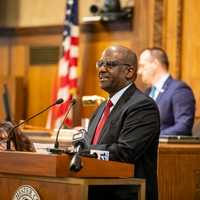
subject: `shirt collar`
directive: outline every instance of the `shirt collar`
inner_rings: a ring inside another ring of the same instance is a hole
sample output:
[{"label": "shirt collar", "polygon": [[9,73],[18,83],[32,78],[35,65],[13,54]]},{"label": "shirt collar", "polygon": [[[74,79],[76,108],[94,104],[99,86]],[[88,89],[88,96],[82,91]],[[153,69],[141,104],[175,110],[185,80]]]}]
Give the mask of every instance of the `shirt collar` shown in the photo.
[{"label": "shirt collar", "polygon": [[120,90],[114,95],[109,99],[112,101],[114,107],[118,101],[123,94],[132,84],[132,83],[128,85]]},{"label": "shirt collar", "polygon": [[153,86],[155,86],[158,91],[162,91],[163,86],[165,82],[168,78],[170,76],[168,72],[167,74],[163,75]]}]

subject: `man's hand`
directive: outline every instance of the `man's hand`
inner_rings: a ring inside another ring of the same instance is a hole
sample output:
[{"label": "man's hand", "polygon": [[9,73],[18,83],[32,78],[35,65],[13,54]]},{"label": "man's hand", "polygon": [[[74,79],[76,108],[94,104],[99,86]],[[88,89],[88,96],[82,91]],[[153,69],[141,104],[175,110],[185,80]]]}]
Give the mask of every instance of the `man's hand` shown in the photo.
[{"label": "man's hand", "polygon": [[29,151],[34,152],[35,150],[35,149],[32,143],[27,136],[24,135],[19,129],[15,128],[13,128],[14,126],[11,122],[5,121],[1,122],[0,123],[0,150],[6,150],[6,143],[8,138],[8,136],[11,141],[11,148],[18,151]]}]

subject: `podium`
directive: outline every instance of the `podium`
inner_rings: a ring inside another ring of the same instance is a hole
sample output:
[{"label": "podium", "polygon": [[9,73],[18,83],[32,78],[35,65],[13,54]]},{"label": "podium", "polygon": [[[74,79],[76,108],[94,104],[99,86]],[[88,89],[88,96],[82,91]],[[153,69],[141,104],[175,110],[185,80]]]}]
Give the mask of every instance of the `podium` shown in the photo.
[{"label": "podium", "polygon": [[[11,200],[15,195],[16,198],[21,200],[19,196],[26,192],[26,195],[33,195],[33,191],[29,189],[29,185],[38,195],[37,199],[35,195],[32,199],[37,200],[85,200],[89,199],[89,195],[91,188],[95,190],[95,186],[115,186],[119,185],[128,186],[132,185],[135,186],[138,197],[139,200],[145,200],[145,179],[129,178],[134,176],[134,166],[131,164],[109,161],[98,160],[93,158],[81,157],[82,165],[82,169],[77,172],[69,171],[69,164],[73,155],[60,154],[62,155],[22,152],[17,152],[11,151],[9,152],[0,152],[0,200]],[[18,189],[23,186],[23,189]]]},{"label": "podium", "polygon": [[200,144],[180,143],[160,143],[159,146],[158,169],[159,197],[160,200],[199,200],[200,198]]}]

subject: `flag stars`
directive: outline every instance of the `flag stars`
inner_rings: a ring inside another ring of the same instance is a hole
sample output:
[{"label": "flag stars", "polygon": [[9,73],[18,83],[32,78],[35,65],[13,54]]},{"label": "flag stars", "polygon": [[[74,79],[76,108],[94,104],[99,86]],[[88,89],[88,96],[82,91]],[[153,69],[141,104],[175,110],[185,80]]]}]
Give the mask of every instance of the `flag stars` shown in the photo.
[{"label": "flag stars", "polygon": [[69,35],[68,31],[64,31],[63,34],[64,36],[68,36]]}]

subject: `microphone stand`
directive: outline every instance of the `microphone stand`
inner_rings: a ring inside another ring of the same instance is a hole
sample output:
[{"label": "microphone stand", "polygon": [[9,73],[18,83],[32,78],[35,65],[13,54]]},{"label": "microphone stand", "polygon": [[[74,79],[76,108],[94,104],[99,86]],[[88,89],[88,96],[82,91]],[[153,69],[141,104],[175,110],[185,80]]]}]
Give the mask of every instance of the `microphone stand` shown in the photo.
[{"label": "microphone stand", "polygon": [[70,162],[69,167],[70,170],[73,171],[77,172],[80,171],[83,166],[83,164],[81,160],[81,156],[86,157],[98,159],[96,158],[98,157],[96,153],[91,154],[87,151],[89,150],[84,151],[80,151],[84,148],[81,147],[84,145],[80,143],[76,148],[76,150]]},{"label": "microphone stand", "polygon": [[69,167],[70,170],[73,171],[77,172],[81,170],[80,169],[83,167],[83,163],[82,163],[80,155],[81,145],[78,145],[76,149],[76,152],[73,156],[70,162]]},{"label": "microphone stand", "polygon": [[42,113],[46,111],[52,107],[58,104],[59,104],[63,103],[63,99],[61,98],[59,99],[55,102],[49,106],[38,113],[37,113],[23,121],[19,123],[13,127],[11,129],[8,133],[7,145],[6,150],[11,150],[11,139],[15,136],[14,131],[15,129],[23,124],[28,121],[29,121]]},{"label": "microphone stand", "polygon": [[58,139],[60,131],[63,126],[66,119],[71,109],[76,102],[76,100],[74,99],[72,99],[71,103],[67,111],[61,124],[60,125],[56,135],[56,139],[54,144],[54,148],[53,149],[49,149],[50,152],[54,154],[57,154],[66,153],[66,151],[61,149],[59,149],[59,143]]}]

